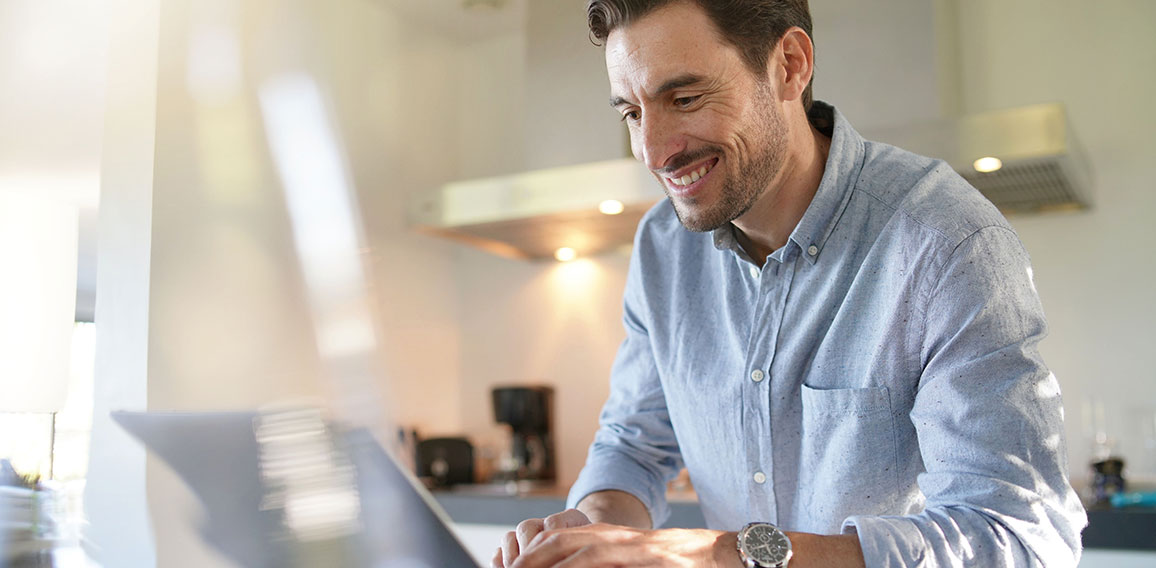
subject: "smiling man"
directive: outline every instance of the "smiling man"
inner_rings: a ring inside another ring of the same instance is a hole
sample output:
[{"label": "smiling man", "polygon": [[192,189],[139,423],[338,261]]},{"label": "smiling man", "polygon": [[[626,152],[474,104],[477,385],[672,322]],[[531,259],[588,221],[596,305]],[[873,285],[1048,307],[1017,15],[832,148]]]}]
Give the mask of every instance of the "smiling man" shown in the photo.
[{"label": "smiling man", "polygon": [[[1059,388],[1036,350],[1047,329],[1024,248],[997,210],[944,163],[862,139],[836,109],[810,98],[814,59],[806,0],[592,0],[587,8],[590,31],[604,45],[613,106],[629,125],[633,152],[653,173],[670,198],[650,210],[639,227],[624,300],[625,340],[616,359],[600,427],[564,513],[523,522],[503,542],[492,564],[511,568],[613,566],[1075,566],[1085,514],[1067,479]],[[685,465],[693,481],[710,530],[655,530],[668,516],[664,485]]]}]

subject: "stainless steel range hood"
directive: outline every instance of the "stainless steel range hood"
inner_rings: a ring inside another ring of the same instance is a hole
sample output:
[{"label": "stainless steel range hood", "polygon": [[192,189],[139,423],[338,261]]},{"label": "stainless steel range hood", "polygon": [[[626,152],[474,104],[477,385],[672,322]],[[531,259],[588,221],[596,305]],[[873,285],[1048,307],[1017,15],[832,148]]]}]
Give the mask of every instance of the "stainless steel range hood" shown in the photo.
[{"label": "stainless steel range hood", "polygon": [[[646,210],[665,196],[659,184],[640,163],[630,157],[615,160],[533,171],[500,177],[456,182],[445,185],[438,192],[419,202],[411,212],[411,219],[417,230],[458,240],[510,258],[531,259],[551,258],[559,247],[571,247],[580,255],[596,254],[631,243],[638,222]],[[623,205],[622,213],[610,215],[600,212],[599,206],[605,200],[615,200]]]},{"label": "stainless steel range hood", "polygon": [[[863,133],[867,138],[884,142],[924,155],[943,159],[1006,214],[1088,208],[1091,204],[1091,173],[1088,161],[1074,134],[1061,104],[1052,103],[1028,106],[926,122],[892,129],[880,129]],[[991,172],[977,171],[976,160],[994,157],[1001,161],[1003,166]]]}]

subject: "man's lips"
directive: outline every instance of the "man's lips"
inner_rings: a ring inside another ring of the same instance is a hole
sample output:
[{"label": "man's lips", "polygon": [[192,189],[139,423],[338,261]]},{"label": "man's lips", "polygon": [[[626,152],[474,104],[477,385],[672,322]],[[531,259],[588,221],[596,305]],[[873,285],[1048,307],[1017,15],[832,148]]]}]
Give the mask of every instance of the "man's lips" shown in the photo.
[{"label": "man's lips", "polygon": [[676,195],[685,196],[692,194],[699,188],[718,162],[718,157],[683,168],[670,175],[661,175],[662,180],[668,189]]}]

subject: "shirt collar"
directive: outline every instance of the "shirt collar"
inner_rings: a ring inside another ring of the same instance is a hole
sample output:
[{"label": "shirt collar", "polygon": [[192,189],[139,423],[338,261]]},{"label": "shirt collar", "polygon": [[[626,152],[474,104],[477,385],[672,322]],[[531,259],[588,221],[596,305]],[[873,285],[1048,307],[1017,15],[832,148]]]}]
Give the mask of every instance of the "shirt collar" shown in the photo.
[{"label": "shirt collar", "polygon": [[[831,105],[820,101],[814,101],[808,115],[809,120],[821,132],[832,137],[823,175],[815,196],[789,238],[800,248],[803,257],[813,264],[821,254],[824,246],[846,206],[863,164],[864,154],[864,141],[840,112]],[[720,250],[731,250],[744,259],[749,259],[734,236],[734,224],[729,223],[712,232],[714,246]]]}]

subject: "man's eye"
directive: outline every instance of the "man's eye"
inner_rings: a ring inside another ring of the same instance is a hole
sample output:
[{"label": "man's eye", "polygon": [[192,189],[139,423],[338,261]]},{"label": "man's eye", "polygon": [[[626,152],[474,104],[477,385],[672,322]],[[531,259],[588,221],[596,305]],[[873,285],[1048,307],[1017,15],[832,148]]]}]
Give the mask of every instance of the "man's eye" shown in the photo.
[{"label": "man's eye", "polygon": [[680,107],[687,107],[694,103],[694,102],[698,100],[699,96],[689,96],[685,97],[678,97],[673,100],[674,105]]},{"label": "man's eye", "polygon": [[623,121],[635,122],[639,120],[639,113],[635,110],[631,110],[623,113]]}]

